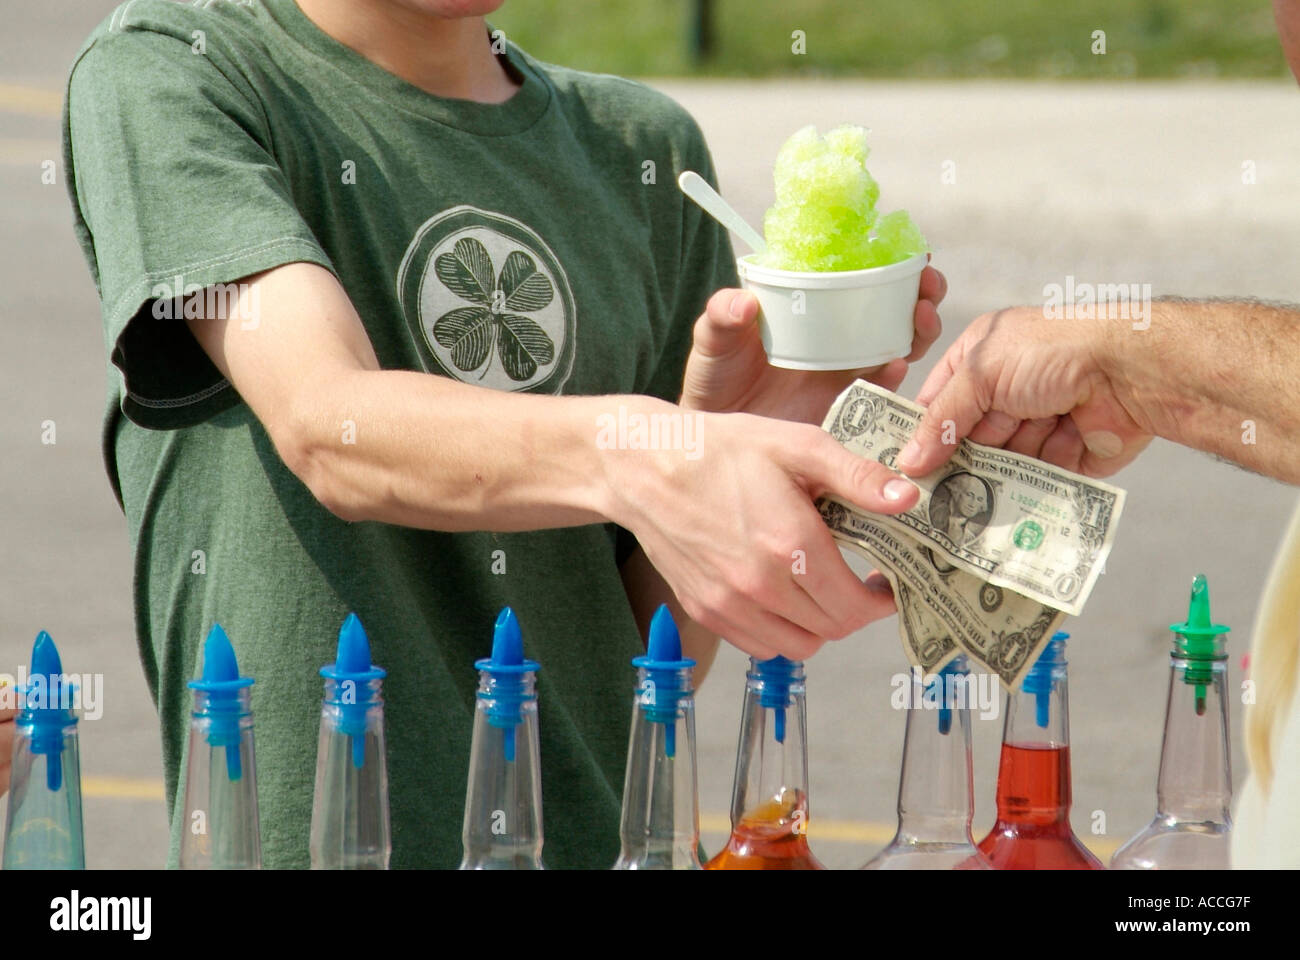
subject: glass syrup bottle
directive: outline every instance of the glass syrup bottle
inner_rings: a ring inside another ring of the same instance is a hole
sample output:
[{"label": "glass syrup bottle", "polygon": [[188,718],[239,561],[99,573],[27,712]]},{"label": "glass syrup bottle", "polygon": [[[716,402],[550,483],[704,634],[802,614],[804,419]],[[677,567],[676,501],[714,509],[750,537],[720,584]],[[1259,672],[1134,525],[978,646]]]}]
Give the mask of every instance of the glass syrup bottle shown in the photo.
[{"label": "glass syrup bottle", "polygon": [[1055,633],[1017,690],[1008,693],[997,789],[997,819],[991,831],[978,845],[995,869],[1104,869],[1100,861],[1088,851],[1071,830],[1069,816],[1072,797],[1069,752],[1068,685],[1064,648],[1068,633]]},{"label": "glass syrup bottle", "polygon": [[83,869],[85,865],[77,719],[72,707],[75,688],[62,674],[61,660],[51,636],[42,630],[35,640],[27,685],[19,691],[22,695],[21,710],[15,719],[10,788],[4,836],[3,869]]},{"label": "glass syrup bottle", "polygon": [[544,870],[542,855],[543,840],[536,679],[539,664],[523,657],[522,635],[518,620],[512,609],[505,606],[497,618],[491,656],[474,663],[480,674],[480,685],[477,693],[462,839],[464,851],[460,869]]},{"label": "glass syrup bottle", "polygon": [[613,869],[634,870],[702,869],[698,854],[699,826],[692,671],[696,661],[683,658],[679,633],[667,605],[661,605],[651,620],[646,654],[631,661],[637,669],[637,690],[634,700],[621,814],[621,852]]},{"label": "glass syrup bottle", "polygon": [[391,848],[383,706],[381,686],[386,671],[372,664],[368,638],[356,613],[350,613],[340,629],[335,663],[320,668],[324,682],[310,838],[310,853],[312,869],[388,869]]},{"label": "glass syrup bottle", "polygon": [[220,624],[214,625],[205,641],[202,677],[187,684],[194,692],[184,797],[180,868],[185,869],[261,869],[261,849],[250,690],[254,679],[240,675],[233,647]]},{"label": "glass syrup bottle", "polygon": [[750,658],[737,755],[731,814],[732,831],[725,847],[706,864],[706,869],[776,870],[824,870],[809,848],[806,833],[808,827],[806,708],[803,664],[779,656],[763,662]]},{"label": "glass syrup bottle", "polygon": [[897,808],[899,821],[894,839],[862,868],[872,870],[993,869],[983,854],[975,847],[971,832],[974,803],[968,661],[960,654],[937,672],[922,692],[919,668],[915,668],[911,702],[907,712]]},{"label": "glass syrup bottle", "polygon": [[1208,585],[1204,575],[1198,574],[1193,581],[1186,622],[1169,627],[1175,634],[1157,788],[1156,818],[1117,851],[1111,862],[1112,869],[1227,869],[1229,865],[1231,784],[1226,686],[1227,658],[1225,636],[1230,628],[1212,623]]}]

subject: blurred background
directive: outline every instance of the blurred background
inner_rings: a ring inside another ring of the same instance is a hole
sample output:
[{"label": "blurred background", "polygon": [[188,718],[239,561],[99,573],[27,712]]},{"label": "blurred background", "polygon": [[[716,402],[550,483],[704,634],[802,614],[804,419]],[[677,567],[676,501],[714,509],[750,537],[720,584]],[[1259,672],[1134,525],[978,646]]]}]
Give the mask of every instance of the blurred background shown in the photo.
[{"label": "blurred background", "polygon": [[[1154,293],[1300,300],[1300,93],[1284,67],[1267,0],[1083,0],[1070,4],[917,0],[662,2],[511,0],[491,21],[541,60],[641,78],[676,98],[695,114],[713,150],[724,195],[754,223],[772,200],[771,165],[781,141],[803,124],[857,123],[872,128],[870,168],[882,186],[881,210],[906,207],[927,236],[950,283],[943,340],[910,373],[901,391],[912,396],[941,351],[976,314],[1004,305],[1042,302],[1047,283],[1151,283]],[[156,718],[137,662],[126,525],[105,478],[98,445],[105,367],[97,300],[72,232],[58,143],[62,83],[81,39],[115,6],[104,0],[50,0],[10,7],[0,44],[0,314],[0,544],[0,673],[26,662],[37,630],[51,631],[71,672],[105,674],[104,716],[82,724],[87,852],[91,867],[155,867],[165,860],[166,830]],[[1166,691],[1170,623],[1183,620],[1192,575],[1209,575],[1216,620],[1230,625],[1230,690],[1239,691],[1259,591],[1296,496],[1293,489],[1160,441],[1114,480],[1130,493],[1113,554],[1084,615],[1069,622],[1075,830],[1103,857],[1151,818]],[[807,664],[813,848],[828,866],[859,866],[892,836],[904,715],[889,708],[890,681],[907,667],[892,618],[826,648]],[[725,646],[698,697],[701,800],[706,847],[713,852],[725,836],[745,667],[743,656]],[[1000,720],[975,721],[976,837],[992,822]],[[1233,698],[1233,780],[1244,778],[1239,698]],[[51,420],[58,442],[41,442]],[[52,160],[57,182],[41,180]]]},{"label": "blurred background", "polygon": [[[1065,5],[1030,0],[1008,0],[950,3],[920,0],[665,0],[653,4],[628,0],[548,0],[523,3],[512,0],[491,19],[521,45],[544,59],[580,69],[631,76],[840,77],[966,79],[984,77],[1110,79],[1196,77],[1278,78],[1285,69],[1268,3],[1237,0],[1082,0]],[[1090,38],[1094,29],[1106,32],[1107,56],[1092,55]],[[802,59],[791,56],[792,32],[802,30],[809,45]]]}]

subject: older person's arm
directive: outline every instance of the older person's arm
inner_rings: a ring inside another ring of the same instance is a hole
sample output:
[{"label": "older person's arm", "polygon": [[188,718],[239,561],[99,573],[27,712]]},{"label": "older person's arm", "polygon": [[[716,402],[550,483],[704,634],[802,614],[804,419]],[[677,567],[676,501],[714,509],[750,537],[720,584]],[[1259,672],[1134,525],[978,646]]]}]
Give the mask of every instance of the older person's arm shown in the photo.
[{"label": "older person's arm", "polygon": [[1300,309],[1256,302],[1161,300],[1152,304],[1149,329],[1137,329],[1130,319],[1070,320],[1046,319],[1041,308],[1014,308],[978,317],[938,362],[917,398],[928,408],[913,440],[898,457],[899,468],[912,475],[926,474],[946,461],[961,438],[1011,449],[1093,476],[1107,476],[1133,460],[1154,435],[1214,454],[1293,485],[1300,482]]}]

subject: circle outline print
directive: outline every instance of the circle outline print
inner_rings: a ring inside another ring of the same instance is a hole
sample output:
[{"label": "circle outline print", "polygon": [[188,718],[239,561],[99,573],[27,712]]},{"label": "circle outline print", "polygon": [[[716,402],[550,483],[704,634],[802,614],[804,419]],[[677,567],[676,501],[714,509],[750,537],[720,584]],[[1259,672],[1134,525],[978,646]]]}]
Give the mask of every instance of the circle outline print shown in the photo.
[{"label": "circle outline print", "polygon": [[457,380],[504,390],[562,393],[573,367],[576,336],[576,310],[567,275],[551,248],[530,227],[509,216],[462,204],[429,218],[415,234],[398,269],[396,292],[424,369]]}]

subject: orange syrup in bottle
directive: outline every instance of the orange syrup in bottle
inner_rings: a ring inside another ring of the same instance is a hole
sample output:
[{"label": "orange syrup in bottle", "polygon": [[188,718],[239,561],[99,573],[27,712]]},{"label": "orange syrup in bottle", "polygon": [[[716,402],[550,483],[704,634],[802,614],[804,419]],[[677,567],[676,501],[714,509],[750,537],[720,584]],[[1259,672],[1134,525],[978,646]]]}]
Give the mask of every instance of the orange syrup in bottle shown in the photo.
[{"label": "orange syrup in bottle", "polygon": [[741,723],[731,809],[732,831],[724,849],[706,864],[706,869],[777,870],[825,869],[812,854],[807,841],[808,812],[805,685],[803,664],[778,656],[766,661],[750,660]]},{"label": "orange syrup in bottle", "polygon": [[764,870],[815,870],[824,868],[811,852],[806,838],[807,816],[807,798],[801,791],[787,790],[783,796],[767,801],[745,816],[735,825],[725,847],[706,864],[706,869]]}]

